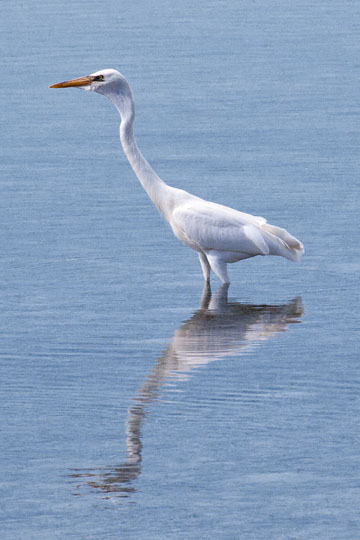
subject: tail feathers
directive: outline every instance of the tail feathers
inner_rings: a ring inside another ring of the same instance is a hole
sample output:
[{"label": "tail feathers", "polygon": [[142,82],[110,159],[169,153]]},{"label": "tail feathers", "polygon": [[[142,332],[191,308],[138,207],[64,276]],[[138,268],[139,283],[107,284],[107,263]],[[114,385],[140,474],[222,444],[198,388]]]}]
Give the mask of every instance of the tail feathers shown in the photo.
[{"label": "tail feathers", "polygon": [[264,231],[268,233],[267,238],[270,251],[270,254],[282,256],[295,262],[300,262],[301,258],[304,253],[304,247],[302,243],[294,237],[288,233],[285,229],[265,223],[261,227]]}]

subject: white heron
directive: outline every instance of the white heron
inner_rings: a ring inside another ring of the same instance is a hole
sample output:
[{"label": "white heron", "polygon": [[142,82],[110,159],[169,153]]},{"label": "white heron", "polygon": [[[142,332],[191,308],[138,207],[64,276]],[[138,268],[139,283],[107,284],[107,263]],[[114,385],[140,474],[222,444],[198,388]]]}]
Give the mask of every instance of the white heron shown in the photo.
[{"label": "white heron", "polygon": [[232,263],[258,255],[275,255],[284,257],[292,261],[299,262],[304,250],[302,243],[282,228],[268,224],[264,218],[247,214],[219,204],[207,201],[183,190],[169,186],[156,174],[139,150],[133,132],[133,126],[135,115],[135,105],[132,91],[125,77],[118,71],[111,69],[104,69],[87,76],[55,84],[49,88],[77,87],[89,91],[93,91],[104,95],[115,105],[121,117],[120,137],[125,155],[143,187],[153,202],[169,223],[175,236],[198,253],[205,281],[209,282],[211,268],[223,283],[229,283],[227,264]]}]

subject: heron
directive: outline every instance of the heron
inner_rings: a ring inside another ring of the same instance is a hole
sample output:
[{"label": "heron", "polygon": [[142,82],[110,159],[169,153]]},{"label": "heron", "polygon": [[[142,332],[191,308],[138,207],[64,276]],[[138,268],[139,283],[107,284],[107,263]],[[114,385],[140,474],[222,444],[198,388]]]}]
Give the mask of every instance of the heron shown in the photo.
[{"label": "heron", "polygon": [[63,88],[74,87],[104,95],[113,103],[120,115],[120,139],[125,154],[134,172],[148,195],[170,226],[175,236],[186,245],[195,250],[198,254],[205,282],[209,282],[211,269],[223,283],[230,283],[227,267],[228,263],[233,263],[259,255],[264,256],[270,255],[281,256],[291,261],[299,262],[304,251],[303,244],[283,228],[269,224],[265,218],[245,213],[217,203],[211,202],[183,190],[166,184],[156,173],[141,153],[134,135],[135,104],[132,91],[127,80],[119,71],[112,69],[104,69],[89,75],[51,85],[50,88]]}]

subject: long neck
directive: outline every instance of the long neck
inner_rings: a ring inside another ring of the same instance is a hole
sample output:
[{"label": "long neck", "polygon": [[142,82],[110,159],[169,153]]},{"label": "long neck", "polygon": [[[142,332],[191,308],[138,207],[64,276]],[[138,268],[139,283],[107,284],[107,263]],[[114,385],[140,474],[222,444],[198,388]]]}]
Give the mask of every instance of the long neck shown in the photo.
[{"label": "long neck", "polygon": [[143,187],[153,202],[164,216],[167,220],[169,217],[169,213],[172,209],[171,199],[172,200],[171,192],[174,190],[161,180],[142,155],[137,145],[133,131],[133,126],[135,115],[135,107],[130,88],[127,96],[115,94],[110,95],[109,98],[117,108],[121,116],[120,133],[120,139],[126,156],[131,166]]}]

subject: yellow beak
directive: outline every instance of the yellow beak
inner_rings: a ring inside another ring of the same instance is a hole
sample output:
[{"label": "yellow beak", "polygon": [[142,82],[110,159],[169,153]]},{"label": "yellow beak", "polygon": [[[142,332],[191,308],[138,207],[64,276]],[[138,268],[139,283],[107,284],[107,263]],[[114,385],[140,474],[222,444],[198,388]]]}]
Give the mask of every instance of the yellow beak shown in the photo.
[{"label": "yellow beak", "polygon": [[93,76],[85,76],[79,78],[51,85],[49,88],[62,88],[73,87],[88,86],[93,82],[94,78]]}]

